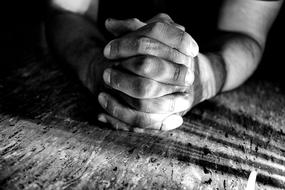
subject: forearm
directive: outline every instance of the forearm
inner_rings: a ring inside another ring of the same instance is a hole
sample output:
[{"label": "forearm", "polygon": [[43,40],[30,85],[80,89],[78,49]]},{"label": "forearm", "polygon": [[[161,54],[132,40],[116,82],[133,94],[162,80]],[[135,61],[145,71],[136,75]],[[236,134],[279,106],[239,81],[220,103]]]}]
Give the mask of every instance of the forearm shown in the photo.
[{"label": "forearm", "polygon": [[105,44],[105,40],[103,36],[100,32],[96,25],[85,18],[83,16],[63,11],[57,11],[50,14],[48,19],[46,23],[47,33],[47,38],[51,49],[54,54],[62,61],[73,69],[78,76],[81,81],[92,91],[94,90],[93,82],[87,80],[96,78],[99,80],[98,74],[102,72],[98,71],[101,67],[97,67],[97,65],[105,61],[102,52],[102,50]]},{"label": "forearm", "polygon": [[[205,56],[204,60],[205,64],[213,67],[212,71],[208,71],[215,75],[216,85],[211,84],[216,91],[217,92],[231,90],[239,86],[251,76],[257,67],[262,57],[263,52],[268,32],[280,8],[283,1],[257,1],[235,0],[225,0],[221,10],[218,26],[219,31],[222,31],[216,39],[210,44],[209,48],[204,51]],[[224,81],[219,84],[221,76],[224,76],[222,72],[225,72]]]},{"label": "forearm", "polygon": [[205,69],[209,71],[204,78],[214,78],[210,83],[211,88],[208,87],[211,91],[209,96],[220,92],[225,91],[231,90],[236,88],[245,82],[253,73],[257,67],[260,60],[262,56],[264,45],[261,44],[253,38],[245,34],[230,32],[223,32],[210,46],[210,48],[205,51],[201,56],[200,60],[205,62],[209,65],[210,69]]},{"label": "forearm", "polygon": [[223,45],[220,53],[223,58],[226,67],[227,75],[224,86],[222,91],[227,91],[235,88],[239,86],[249,78],[253,73],[256,69],[262,57],[263,52],[264,48],[264,44],[260,43],[252,37],[248,36],[249,35],[235,33],[231,33],[226,36],[227,41]]}]

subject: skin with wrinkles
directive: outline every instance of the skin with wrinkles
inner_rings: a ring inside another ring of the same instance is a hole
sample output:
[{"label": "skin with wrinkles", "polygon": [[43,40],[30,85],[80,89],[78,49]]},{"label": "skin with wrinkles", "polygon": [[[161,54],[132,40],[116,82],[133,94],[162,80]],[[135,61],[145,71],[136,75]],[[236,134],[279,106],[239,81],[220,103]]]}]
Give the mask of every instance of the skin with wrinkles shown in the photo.
[{"label": "skin with wrinkles", "polygon": [[[113,40],[107,42],[96,24],[98,20],[98,8],[99,0],[92,0],[88,9],[84,12],[77,13],[81,6],[75,7],[66,1],[54,0],[50,13],[47,25],[47,33],[51,47],[58,56],[74,69],[79,78],[86,87],[97,96],[98,100],[105,112],[98,115],[100,121],[111,124],[115,129],[130,130],[139,132],[145,129],[170,130],[181,126],[183,115],[200,102],[211,98],[222,92],[234,89],[241,85],[256,69],[262,55],[268,31],[274,20],[283,1],[274,2],[254,1],[226,0],[222,6],[218,24],[218,29],[222,31],[219,36],[209,43],[209,48],[205,48],[205,52],[199,52],[199,47],[192,36],[184,27],[172,20],[168,14],[159,14],[146,21],[142,21],[137,18],[130,18],[125,20],[107,19],[105,23],[106,30],[114,36]],[[72,48],[76,40],[81,42],[77,49]]]},{"label": "skin with wrinkles", "polygon": [[[134,32],[112,41],[105,47],[104,52],[105,57],[112,59],[121,59],[131,55],[131,58],[118,64],[125,69],[135,74],[134,78],[128,73],[124,73],[118,69],[113,68],[105,70],[103,76],[105,83],[109,85],[113,88],[124,93],[123,97],[128,97],[123,99],[135,109],[149,113],[154,112],[158,112],[167,113],[167,116],[187,110],[191,105],[192,96],[187,93],[194,81],[193,64],[194,63],[192,55],[198,54],[198,47],[189,34],[178,28],[167,23],[161,22],[152,22],[148,25],[145,25]],[[154,109],[155,102],[169,102],[160,105],[171,105],[169,109],[161,106],[162,109]],[[168,41],[159,42],[151,39],[168,39]],[[137,123],[134,125],[141,127],[146,126],[145,122],[141,122],[142,125]],[[179,31],[176,38],[173,34],[176,31]],[[178,116],[173,118],[179,120],[179,126],[181,122]],[[167,31],[171,34],[162,34],[163,31]],[[155,67],[164,67],[164,69],[155,69]],[[187,39],[181,43],[181,38]],[[132,57],[137,54],[139,57]],[[126,43],[127,39],[131,41]],[[141,105],[139,107],[133,105]],[[140,38],[142,34],[144,37]],[[148,40],[146,37],[150,37]],[[189,44],[187,47],[185,44]],[[170,46],[165,46],[167,44]]]},{"label": "skin with wrinkles", "polygon": [[[112,110],[120,108],[120,112],[130,116],[133,112],[137,113],[144,112],[148,113],[151,118],[153,113],[165,114],[161,118],[157,117],[157,123],[161,130],[168,130],[165,123],[174,120],[174,125],[170,128],[175,128],[181,125],[182,118],[178,115],[183,115],[196,104],[203,100],[213,96],[216,92],[210,91],[206,93],[205,91],[209,89],[215,89],[208,81],[214,81],[214,79],[200,79],[200,67],[204,64],[199,64],[198,51],[199,49],[196,43],[189,34],[172,24],[169,16],[169,22],[162,21],[164,20],[158,17],[164,17],[167,15],[157,15],[155,23],[146,24],[139,29],[122,36],[108,43],[104,50],[105,57],[118,62],[114,67],[105,70],[103,76],[104,81],[110,88],[121,92],[120,96],[130,108],[125,109],[123,105],[116,104],[116,105],[104,107],[105,102],[112,102],[116,99],[111,96],[106,97],[104,92],[99,95],[99,102],[110,115],[121,120],[126,123],[130,123],[135,126],[142,128],[148,128],[149,124],[142,119],[138,122],[134,122],[132,117],[128,118],[119,115]],[[115,29],[109,22],[115,23],[120,21],[109,21],[105,24],[114,31]],[[107,114],[101,114],[98,118],[104,122]],[[212,73],[212,71],[205,71],[211,67],[203,65],[203,70],[207,73]],[[136,22],[141,26],[141,21],[134,19],[132,20]],[[157,129],[156,124],[152,124],[153,128]],[[176,37],[173,31],[177,31]],[[103,93],[105,99],[101,98]],[[175,120],[177,120],[177,124],[175,126]],[[202,86],[201,81],[205,82]],[[141,35],[145,36],[142,39]],[[124,59],[129,56],[125,61]]]}]

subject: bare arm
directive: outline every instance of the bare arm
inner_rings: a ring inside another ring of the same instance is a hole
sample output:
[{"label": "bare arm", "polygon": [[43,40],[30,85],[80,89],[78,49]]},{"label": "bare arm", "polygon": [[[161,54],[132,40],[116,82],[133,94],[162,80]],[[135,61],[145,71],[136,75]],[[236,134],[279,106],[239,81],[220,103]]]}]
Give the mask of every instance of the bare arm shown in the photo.
[{"label": "bare arm", "polygon": [[90,19],[95,22],[97,22],[98,18],[99,0],[52,0],[51,3],[51,7],[55,8],[56,9],[67,11],[88,17]]},{"label": "bare arm", "polygon": [[[214,97],[217,93],[233,89],[241,85],[255,70],[262,56],[268,32],[281,6],[282,1],[276,2],[271,1],[267,2],[263,1],[231,0],[226,0],[223,5],[218,25],[221,35],[212,43],[212,47],[207,51],[198,54],[198,69],[194,69],[194,73],[189,72],[186,76],[195,74],[195,79],[192,85],[193,90],[187,93],[192,98],[187,100],[191,102],[187,111],[198,102]],[[130,119],[113,113],[109,107],[104,107],[113,118],[111,120],[110,116],[105,116],[110,124],[116,118],[121,119],[125,122],[132,125],[134,122]],[[140,102],[140,107],[135,109],[145,111],[144,107],[148,109],[153,107],[148,98],[148,101],[136,97]],[[168,105],[164,102],[172,102],[172,105],[180,105],[174,103],[175,97],[160,96],[170,101],[164,101],[161,97],[159,102],[163,105]],[[154,38],[164,42],[166,44],[171,41],[171,36],[161,39],[163,32],[160,32],[160,36]],[[126,90],[111,83],[111,86],[127,94],[130,89]],[[125,47],[121,46],[118,49],[122,50],[115,53],[125,52]],[[190,42],[182,40],[191,50]],[[109,102],[115,101],[108,96]],[[172,35],[174,36],[180,32],[173,32]],[[146,45],[146,49],[150,51],[149,45]],[[153,112],[159,111],[154,107]],[[135,72],[139,75],[139,68]],[[166,32],[171,30],[162,30]],[[130,97],[134,95],[129,93]],[[105,54],[109,58],[113,58]],[[144,104],[148,106],[142,107]],[[123,113],[125,109],[121,109]],[[121,57],[126,56],[122,54]],[[152,65],[159,65],[154,63]],[[148,76],[148,78],[155,78]],[[197,76],[195,73],[199,73]],[[182,105],[188,105],[186,103]],[[162,127],[159,129],[165,129]],[[167,130],[170,128],[164,128]],[[120,41],[123,42],[122,38]]]},{"label": "bare arm", "polygon": [[[76,7],[73,1],[53,0],[70,4],[56,4],[57,9],[77,13],[77,17],[55,17],[52,23],[59,23],[52,28],[54,43],[61,42],[57,46],[59,52],[66,58],[71,55],[69,63],[76,68],[83,83],[90,89],[90,85],[83,81],[95,81],[85,76],[96,76],[101,85],[102,75],[106,84],[124,97],[129,106],[121,104],[116,98],[100,92],[99,101],[108,114],[101,114],[100,121],[108,122],[116,127],[120,124],[126,128],[133,126],[138,126],[142,128],[152,128],[166,130],[172,129],[181,125],[181,118],[177,124],[165,125],[171,117],[186,113],[191,107],[204,100],[215,96],[218,92],[234,89],[243,83],[255,70],[261,58],[266,40],[267,33],[281,6],[282,2],[268,2],[240,0],[226,0],[222,8],[219,24],[219,28],[223,33],[212,44],[212,48],[207,51],[198,54],[198,59],[187,50],[194,50],[193,39],[180,27],[171,20],[160,18],[159,20],[148,23],[143,23],[136,19],[121,21],[106,22],[107,29],[114,33],[121,31],[120,26],[126,27],[131,32],[110,42],[105,48],[105,59],[102,55],[101,42],[104,44],[99,31],[96,26],[97,19],[96,14],[89,14],[90,7],[83,3]],[[82,54],[78,54],[78,48],[75,48],[75,53],[69,52],[64,54],[65,50],[70,48],[75,39],[85,42],[77,46]],[[123,69],[116,67],[105,69],[108,61],[118,62]],[[96,64],[85,59],[95,55],[101,57]],[[110,29],[115,26],[119,23],[116,30]],[[97,71],[92,74],[87,74],[91,71]],[[192,81],[188,85],[188,77]],[[96,4],[88,4],[94,6],[96,11]],[[90,69],[92,64],[96,69]],[[141,38],[142,33],[146,38]],[[159,65],[163,69],[157,69]],[[154,70],[158,72],[153,75]],[[86,0],[80,2],[90,2]],[[125,73],[125,69],[130,72]],[[127,59],[122,61],[120,58]]]},{"label": "bare arm", "polygon": [[97,20],[98,2],[97,0],[54,0],[50,2],[49,12],[46,24],[47,30],[47,36],[49,44],[55,54],[71,68],[73,69],[83,83],[94,94],[102,83],[102,73],[104,69],[110,65],[109,60],[105,59],[102,52],[106,41],[96,24]]},{"label": "bare arm", "polygon": [[[50,45],[56,54],[72,68],[86,87],[95,94],[101,91],[106,91],[105,86],[103,81],[106,77],[103,73],[104,70],[110,70],[112,65],[119,62],[104,58],[103,49],[106,43],[102,34],[97,26],[97,17],[95,13],[89,14],[91,9],[96,10],[96,3],[87,5],[89,1],[84,1],[77,0],[73,1],[55,0],[51,2],[50,16],[47,22],[48,36]],[[120,109],[121,101],[106,101],[101,104],[109,109],[113,113],[121,114],[122,116],[135,121],[131,123],[126,122],[126,124],[117,120],[112,119],[110,123],[117,128],[125,129],[137,123],[143,127],[147,127],[151,124],[151,127],[161,127],[161,122],[168,119],[164,119],[170,114],[154,113],[148,113],[136,111],[129,108],[123,108],[122,112]],[[165,128],[172,127],[178,127],[182,122],[182,118],[175,115],[170,118],[171,122],[171,125],[164,124]],[[133,25],[138,26],[131,22],[137,20],[132,20],[127,21],[129,29]],[[123,77],[129,82],[133,83],[126,73]],[[131,89],[136,90],[137,86],[131,84]],[[102,117],[98,116],[100,121],[104,121]],[[128,61],[126,60],[127,64],[133,62],[133,60]],[[99,101],[103,97],[100,92]],[[173,118],[176,118],[177,123],[173,122]],[[142,92],[143,88],[137,90]],[[124,114],[126,110],[128,114]],[[140,21],[139,24],[143,24]],[[165,45],[164,48],[168,48]],[[120,118],[122,121],[124,118]]]},{"label": "bare arm", "polygon": [[283,1],[279,1],[237,0],[226,0],[221,10],[218,26],[220,30],[225,32],[217,43],[219,53],[224,61],[227,73],[222,91],[232,90],[242,84],[256,69],[261,58],[265,45],[268,32],[277,15]]}]

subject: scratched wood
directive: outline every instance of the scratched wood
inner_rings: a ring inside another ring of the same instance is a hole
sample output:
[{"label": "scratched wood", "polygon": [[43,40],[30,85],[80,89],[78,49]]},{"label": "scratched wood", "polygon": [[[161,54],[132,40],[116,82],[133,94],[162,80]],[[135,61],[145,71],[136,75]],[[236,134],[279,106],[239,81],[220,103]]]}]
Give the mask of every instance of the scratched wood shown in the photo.
[{"label": "scratched wood", "polygon": [[250,172],[255,169],[258,173],[257,180],[257,189],[285,189],[285,103],[284,90],[275,83],[253,79],[237,90],[222,95],[198,106],[185,116],[185,121],[182,127],[176,130],[168,132],[138,134],[130,132],[114,131],[96,121],[97,105],[96,98],[83,88],[73,75],[65,71],[53,61],[51,57],[38,51],[33,51],[24,54],[15,66],[11,66],[5,71],[1,70],[0,83],[0,189],[155,189],[244,189]]}]

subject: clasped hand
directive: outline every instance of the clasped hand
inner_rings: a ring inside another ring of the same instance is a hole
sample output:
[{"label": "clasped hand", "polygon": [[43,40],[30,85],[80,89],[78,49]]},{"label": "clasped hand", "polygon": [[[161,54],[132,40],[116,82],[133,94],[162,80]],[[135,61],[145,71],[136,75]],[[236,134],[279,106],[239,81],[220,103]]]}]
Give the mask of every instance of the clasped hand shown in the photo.
[{"label": "clasped hand", "polygon": [[106,112],[99,115],[98,119],[103,122],[110,123],[115,129],[140,131],[146,129],[170,130],[179,127],[183,122],[182,115],[189,111],[194,104],[198,103],[201,99],[201,93],[197,96],[197,91],[201,91],[201,84],[199,84],[199,70],[198,63],[196,59],[199,49],[197,44],[191,36],[185,31],[184,27],[174,23],[168,15],[160,14],[145,23],[136,19],[120,20],[108,19],[105,24],[108,31],[117,37],[106,45],[104,49],[104,57],[114,62],[113,66],[106,69],[103,74],[103,78],[106,85],[114,93],[101,92],[98,97],[99,103]]}]

